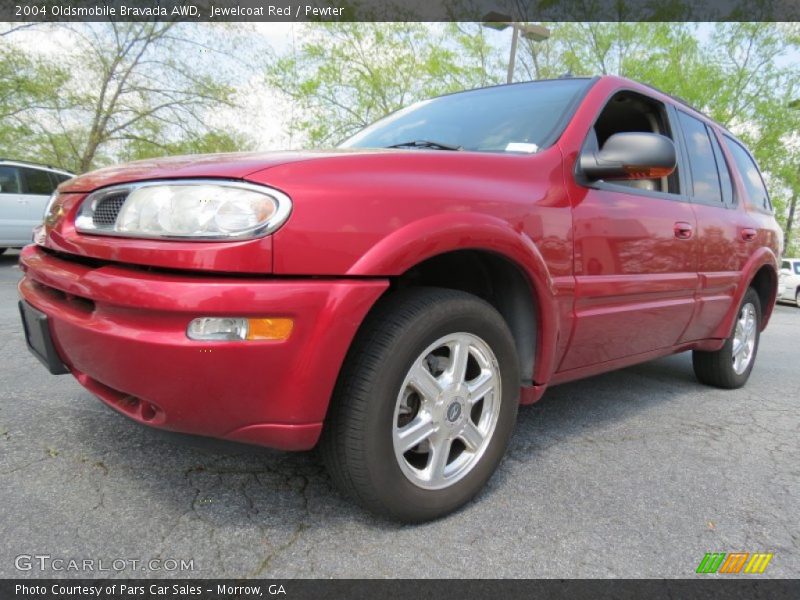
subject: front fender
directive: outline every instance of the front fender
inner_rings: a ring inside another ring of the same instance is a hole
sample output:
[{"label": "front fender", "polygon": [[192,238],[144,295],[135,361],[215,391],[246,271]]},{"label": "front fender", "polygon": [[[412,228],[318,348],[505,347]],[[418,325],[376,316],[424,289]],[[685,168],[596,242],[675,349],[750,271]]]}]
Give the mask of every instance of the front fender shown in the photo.
[{"label": "front fender", "polygon": [[454,251],[477,250],[492,252],[502,256],[516,265],[526,277],[535,296],[538,335],[534,379],[538,382],[545,381],[554,370],[554,355],[561,326],[557,287],[538,248],[528,236],[512,227],[507,221],[487,215],[471,213],[449,213],[430,216],[410,223],[396,230],[371,247],[348,271],[346,275],[364,277],[380,277],[401,275],[416,265],[432,257]]}]

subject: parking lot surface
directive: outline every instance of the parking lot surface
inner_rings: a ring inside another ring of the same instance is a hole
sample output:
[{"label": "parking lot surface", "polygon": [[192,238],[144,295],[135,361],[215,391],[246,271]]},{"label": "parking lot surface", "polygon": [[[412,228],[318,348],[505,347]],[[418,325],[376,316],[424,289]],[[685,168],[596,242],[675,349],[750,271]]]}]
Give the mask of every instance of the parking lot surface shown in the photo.
[{"label": "parking lot surface", "polygon": [[[762,339],[754,373],[744,390],[724,391],[702,386],[693,377],[690,354],[678,355],[551,389],[539,404],[522,408],[508,456],[483,493],[462,511],[428,525],[402,526],[372,517],[334,491],[315,453],[285,453],[149,430],[104,406],[69,376],[51,376],[26,350],[17,312],[17,252],[10,252],[0,259],[0,577],[481,577],[691,577],[706,552],[773,552],[765,577],[797,577],[800,571],[800,308],[779,305]],[[93,561],[95,571],[39,569],[35,556]],[[169,559],[191,561],[191,569],[164,570],[175,565]]]}]

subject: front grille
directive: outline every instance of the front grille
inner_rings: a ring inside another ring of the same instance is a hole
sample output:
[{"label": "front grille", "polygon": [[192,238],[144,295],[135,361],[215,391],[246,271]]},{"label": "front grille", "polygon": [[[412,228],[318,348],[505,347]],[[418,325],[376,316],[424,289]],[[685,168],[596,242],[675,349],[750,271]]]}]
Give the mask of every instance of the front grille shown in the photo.
[{"label": "front grille", "polygon": [[127,197],[128,191],[118,193],[109,195],[101,200],[96,206],[92,217],[92,221],[95,227],[105,229],[113,227],[117,217]]}]

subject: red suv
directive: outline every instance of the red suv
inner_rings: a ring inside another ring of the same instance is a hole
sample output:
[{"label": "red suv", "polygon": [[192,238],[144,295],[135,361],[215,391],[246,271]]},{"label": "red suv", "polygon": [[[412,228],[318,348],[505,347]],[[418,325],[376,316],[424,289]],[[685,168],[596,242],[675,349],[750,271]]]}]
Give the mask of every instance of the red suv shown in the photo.
[{"label": "red suv", "polygon": [[478,492],[501,461],[513,429],[518,405],[537,402],[547,387],[689,349],[700,382],[733,389],[746,383],[775,301],[781,237],[761,175],[750,153],[727,130],[670,96],[623,78],[603,77],[530,82],[468,91],[417,103],[366,128],[331,151],[179,157],[102,169],[63,183],[50,204],[43,227],[22,254],[21,311],[29,347],[53,373],[69,373],[111,407],[146,425],[293,450],[309,449],[318,444],[335,484],[368,507],[402,521],[423,521],[452,511]]}]

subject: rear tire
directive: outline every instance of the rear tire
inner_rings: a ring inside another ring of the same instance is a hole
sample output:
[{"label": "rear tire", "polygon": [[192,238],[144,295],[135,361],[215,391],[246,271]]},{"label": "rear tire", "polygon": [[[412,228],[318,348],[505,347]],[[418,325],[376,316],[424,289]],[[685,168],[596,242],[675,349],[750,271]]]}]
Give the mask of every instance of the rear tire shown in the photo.
[{"label": "rear tire", "polygon": [[796,305],[799,309],[800,307],[800,288],[798,288],[795,298]]},{"label": "rear tire", "polygon": [[742,387],[747,382],[755,362],[760,338],[760,328],[762,311],[759,296],[753,288],[748,288],[740,306],[733,332],[720,350],[713,352],[693,350],[693,365],[696,376],[701,383],[725,389],[734,389]]},{"label": "rear tire", "polygon": [[379,303],[365,321],[349,353],[335,390],[319,449],[335,485],[371,511],[404,522],[421,522],[443,516],[468,502],[485,484],[503,457],[516,420],[519,386],[518,362],[513,337],[501,315],[487,302],[461,291],[433,288],[415,288],[397,292]]}]

